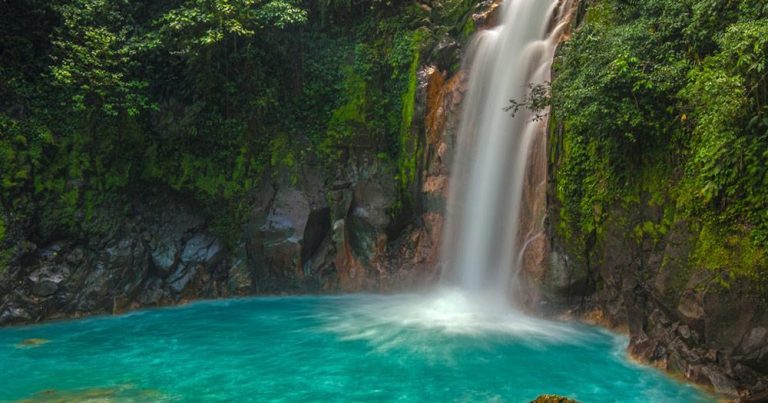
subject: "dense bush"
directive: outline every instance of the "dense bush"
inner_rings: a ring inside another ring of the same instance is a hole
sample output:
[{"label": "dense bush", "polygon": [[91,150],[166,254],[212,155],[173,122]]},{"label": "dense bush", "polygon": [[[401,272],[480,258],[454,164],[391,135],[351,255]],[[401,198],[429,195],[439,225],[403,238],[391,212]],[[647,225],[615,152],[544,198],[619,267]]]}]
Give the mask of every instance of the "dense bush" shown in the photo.
[{"label": "dense bush", "polygon": [[668,231],[673,221],[685,220],[698,236],[692,260],[698,267],[723,271],[727,278],[745,277],[768,280],[768,78],[768,5],[758,0],[719,1],[715,0],[590,0],[588,12],[570,40],[565,43],[555,66],[556,78],[552,85],[552,102],[556,121],[563,126],[562,136],[555,139],[560,152],[557,179],[558,196],[562,204],[559,229],[574,242],[584,244],[602,236],[609,209],[617,205],[634,208],[640,203],[662,207],[665,213],[655,222],[643,223],[636,230],[639,235],[656,237]]},{"label": "dense bush", "polygon": [[415,154],[412,135],[416,72],[428,46],[450,31],[457,35],[467,29],[468,13],[475,2],[467,0],[434,1],[431,8],[404,1],[316,0],[179,0],[161,2],[117,0],[14,0],[0,4],[0,213],[0,236],[10,232],[11,227],[39,241],[97,231],[91,220],[103,204],[117,204],[135,189],[172,188],[191,195],[218,216],[226,230],[234,230],[246,195],[263,176],[286,170],[296,176],[298,167],[308,161],[320,165],[342,164],[350,152],[370,153],[396,166],[405,185],[414,178]]}]

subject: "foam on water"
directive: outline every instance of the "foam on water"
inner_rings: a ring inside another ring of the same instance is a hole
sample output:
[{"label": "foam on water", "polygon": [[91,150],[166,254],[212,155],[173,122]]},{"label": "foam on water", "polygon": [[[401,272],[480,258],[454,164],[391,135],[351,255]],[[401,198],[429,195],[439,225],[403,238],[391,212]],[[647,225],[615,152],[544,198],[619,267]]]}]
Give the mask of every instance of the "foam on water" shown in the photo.
[{"label": "foam on water", "polygon": [[585,335],[574,326],[530,317],[502,305],[497,304],[493,295],[475,295],[468,291],[457,288],[441,288],[427,293],[399,295],[395,298],[384,296],[367,295],[364,299],[351,306],[340,316],[329,322],[332,329],[349,337],[366,338],[371,335],[376,335],[380,339],[386,339],[393,332],[406,329],[470,336],[484,336],[493,335],[514,337],[524,340],[540,342],[576,342]]}]

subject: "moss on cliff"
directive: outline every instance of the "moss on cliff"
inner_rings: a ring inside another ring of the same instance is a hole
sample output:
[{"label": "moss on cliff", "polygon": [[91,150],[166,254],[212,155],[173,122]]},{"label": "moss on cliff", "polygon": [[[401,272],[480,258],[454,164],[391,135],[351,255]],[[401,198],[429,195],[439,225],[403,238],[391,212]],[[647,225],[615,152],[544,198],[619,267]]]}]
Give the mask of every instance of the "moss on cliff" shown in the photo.
[{"label": "moss on cliff", "polygon": [[768,261],[765,249],[755,245],[748,237],[742,236],[746,231],[737,234],[732,231],[724,231],[709,224],[703,224],[699,230],[691,258],[691,262],[694,267],[711,271],[719,285],[728,288],[730,284],[741,278],[754,282],[763,292],[766,278],[763,270],[768,266]]},{"label": "moss on cliff", "polygon": [[255,184],[266,175],[297,174],[297,167],[307,165],[336,171],[352,157],[375,158],[397,174],[403,194],[415,182],[419,152],[416,103],[417,70],[437,42],[453,38],[465,40],[472,23],[469,15],[477,0],[449,0],[427,4],[403,1],[292,3],[279,12],[257,5],[233,4],[221,8],[210,2],[179,2],[159,6],[145,2],[94,7],[92,0],[78,0],[59,7],[38,0],[25,7],[11,5],[1,16],[3,56],[0,72],[7,84],[0,87],[0,202],[25,231],[43,240],[85,234],[96,208],[135,190],[171,188],[192,196],[225,226],[236,232],[238,219]]},{"label": "moss on cliff", "polygon": [[552,163],[560,208],[557,230],[576,255],[600,248],[610,213],[621,215],[609,221],[614,227],[619,220],[635,243],[664,241],[675,222],[684,222],[697,240],[687,262],[696,270],[716,270],[724,286],[742,277],[750,280],[768,300],[768,294],[762,287],[768,274],[768,263],[765,258],[768,247],[768,176],[765,168],[768,164],[768,77],[764,74],[768,49],[768,7],[750,0],[719,3],[703,0],[658,0],[626,6],[615,0],[591,1],[583,22],[561,48],[554,66],[556,78],[552,84],[553,126],[561,129],[552,133],[552,147],[557,147]]},{"label": "moss on cliff", "polygon": [[[397,178],[401,192],[406,199],[410,197],[408,190],[416,179],[420,157],[422,151],[418,132],[414,126],[414,120],[416,97],[416,93],[418,82],[417,72],[421,62],[421,53],[424,42],[428,35],[425,31],[417,31],[410,38],[411,61],[406,76],[406,88],[402,96],[402,116],[399,134],[398,170]],[[403,200],[408,204],[411,200]]]}]

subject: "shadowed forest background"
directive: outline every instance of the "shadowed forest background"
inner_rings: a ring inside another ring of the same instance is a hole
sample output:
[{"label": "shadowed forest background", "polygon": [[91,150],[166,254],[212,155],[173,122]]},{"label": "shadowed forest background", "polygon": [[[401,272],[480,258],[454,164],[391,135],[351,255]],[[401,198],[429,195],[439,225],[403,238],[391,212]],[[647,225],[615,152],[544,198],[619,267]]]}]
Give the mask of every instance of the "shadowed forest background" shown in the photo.
[{"label": "shadowed forest background", "polygon": [[[125,195],[171,188],[197,200],[214,219],[214,228],[224,240],[234,235],[257,180],[307,164],[330,170],[340,167],[351,153],[368,153],[394,166],[401,193],[392,216],[409,216],[409,187],[415,179],[417,146],[412,135],[417,68],[424,59],[437,60],[442,70],[459,70],[456,56],[441,58],[440,41],[447,35],[465,39],[476,29],[468,14],[474,1],[319,1],[197,0],[160,2],[86,0],[68,1],[7,0],[0,3],[0,205],[1,267],[24,255],[24,240],[40,243],[63,237],[84,238],[119,221]],[[636,238],[661,238],[677,220],[689,222],[698,241],[692,255],[698,270],[712,270],[714,280],[725,284],[743,277],[764,288],[768,225],[768,5],[759,0],[604,0],[583,2],[578,28],[561,48],[551,89],[553,157],[560,161],[555,181],[559,209],[556,228],[575,249],[589,248],[600,241],[611,206],[639,204],[661,206],[659,217],[634,227]]]}]

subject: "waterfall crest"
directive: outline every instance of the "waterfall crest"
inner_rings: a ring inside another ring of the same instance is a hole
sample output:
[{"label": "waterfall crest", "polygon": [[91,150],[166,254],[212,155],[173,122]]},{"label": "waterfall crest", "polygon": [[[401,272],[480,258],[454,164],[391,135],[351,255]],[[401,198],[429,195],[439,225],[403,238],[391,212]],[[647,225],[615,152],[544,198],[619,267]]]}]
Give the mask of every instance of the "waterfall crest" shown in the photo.
[{"label": "waterfall crest", "polygon": [[457,141],[457,152],[452,172],[446,224],[442,248],[442,285],[457,288],[469,298],[478,298],[497,307],[509,307],[520,302],[520,285],[518,278],[526,246],[533,239],[542,235],[543,212],[530,207],[537,197],[543,200],[546,181],[545,135],[546,119],[535,119],[529,110],[521,110],[513,116],[504,109],[511,99],[521,101],[527,97],[530,84],[541,84],[550,80],[550,69],[556,46],[567,22],[565,16],[571,1],[543,0],[505,0],[502,5],[500,24],[494,28],[477,32],[464,63],[469,73],[468,92],[464,101],[461,123]]}]

